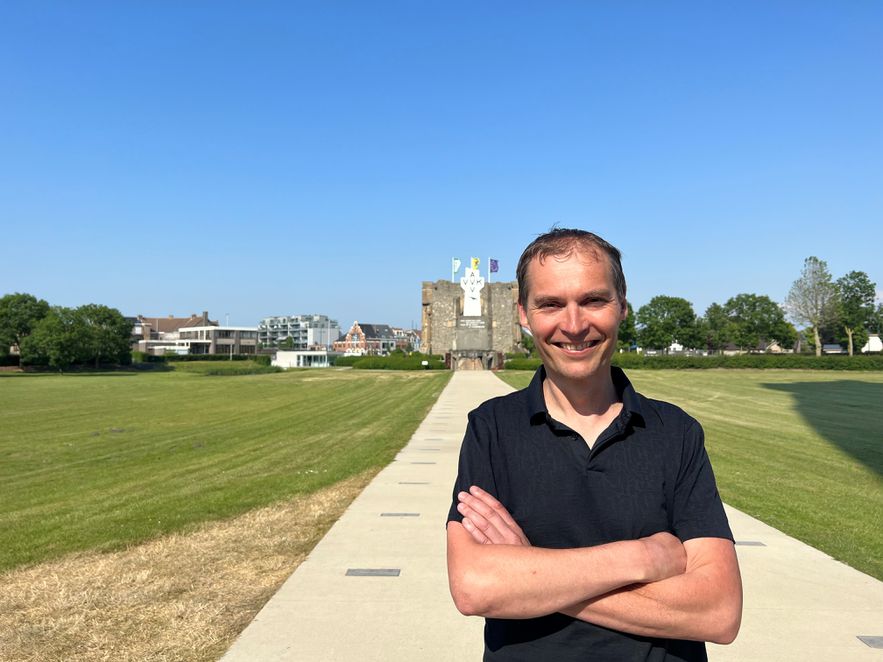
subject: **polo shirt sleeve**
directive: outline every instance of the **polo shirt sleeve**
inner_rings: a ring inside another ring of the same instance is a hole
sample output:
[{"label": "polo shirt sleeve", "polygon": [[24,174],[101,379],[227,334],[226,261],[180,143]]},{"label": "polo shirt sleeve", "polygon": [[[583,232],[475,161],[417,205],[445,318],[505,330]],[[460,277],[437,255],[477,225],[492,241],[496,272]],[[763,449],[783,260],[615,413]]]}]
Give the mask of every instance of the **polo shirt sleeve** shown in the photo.
[{"label": "polo shirt sleeve", "polygon": [[674,534],[682,541],[702,537],[714,537],[734,540],[729,526],[717,488],[712,468],[704,444],[704,433],[699,423],[692,419],[687,424],[684,435],[681,463],[675,488],[672,523]]},{"label": "polo shirt sleeve", "polygon": [[475,484],[496,497],[497,491],[492,469],[493,465],[491,456],[492,436],[491,427],[486,419],[478,414],[477,410],[469,414],[467,427],[460,451],[458,474],[453,490],[452,501],[448,516],[447,521],[462,521],[463,517],[457,510],[458,501],[457,494],[462,491],[467,491]]}]

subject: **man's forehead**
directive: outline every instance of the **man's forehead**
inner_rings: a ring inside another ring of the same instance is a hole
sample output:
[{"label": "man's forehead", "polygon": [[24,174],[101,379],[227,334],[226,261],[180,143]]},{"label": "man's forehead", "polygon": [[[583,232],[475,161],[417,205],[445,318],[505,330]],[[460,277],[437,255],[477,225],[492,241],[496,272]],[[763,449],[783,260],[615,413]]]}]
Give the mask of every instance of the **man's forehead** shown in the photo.
[{"label": "man's forehead", "polygon": [[531,298],[555,296],[555,292],[572,284],[558,281],[540,283],[536,277],[542,271],[549,267],[554,268],[554,263],[563,263],[574,259],[587,270],[594,272],[598,276],[588,289],[592,292],[599,293],[612,293],[616,290],[609,258],[601,251],[589,249],[577,249],[566,254],[538,256],[532,259],[528,266],[527,274],[528,286],[528,296]]},{"label": "man's forehead", "polygon": [[609,276],[612,272],[610,261],[607,255],[601,251],[596,250],[592,248],[576,248],[565,254],[538,255],[532,259],[528,266],[528,277],[533,272],[558,263],[564,263],[572,260],[576,261],[587,269],[592,269],[600,266],[604,268],[605,273]]}]

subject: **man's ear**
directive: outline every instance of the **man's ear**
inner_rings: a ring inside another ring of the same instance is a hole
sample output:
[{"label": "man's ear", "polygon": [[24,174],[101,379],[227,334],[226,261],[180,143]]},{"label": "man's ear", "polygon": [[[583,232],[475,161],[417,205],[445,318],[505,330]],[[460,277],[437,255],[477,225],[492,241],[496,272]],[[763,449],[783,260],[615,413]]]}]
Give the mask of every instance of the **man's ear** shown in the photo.
[{"label": "man's ear", "polygon": [[624,299],[622,303],[620,315],[620,321],[626,320],[628,316],[628,302]]},{"label": "man's ear", "polygon": [[517,308],[518,306],[518,311],[519,315],[520,325],[524,327],[529,327],[527,316],[524,308],[522,304],[518,302]]}]

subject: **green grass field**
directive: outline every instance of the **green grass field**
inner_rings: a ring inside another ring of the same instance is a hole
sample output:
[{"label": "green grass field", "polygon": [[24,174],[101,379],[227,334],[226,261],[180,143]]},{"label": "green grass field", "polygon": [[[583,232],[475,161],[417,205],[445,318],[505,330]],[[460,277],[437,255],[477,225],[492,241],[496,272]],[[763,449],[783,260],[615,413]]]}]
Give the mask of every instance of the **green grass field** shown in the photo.
[{"label": "green grass field", "polygon": [[277,374],[208,376],[195,363],[180,371],[85,374],[0,374],[0,486],[0,570],[53,558],[75,550],[114,549],[210,520],[224,518],[298,494],[309,493],[362,471],[387,465],[412,434],[449,379],[447,372],[295,371]]},{"label": "green grass field", "polygon": [[[196,364],[171,372],[0,376],[0,477],[4,493],[0,505],[0,571],[79,550],[114,549],[211,520],[225,518],[297,494],[309,493],[362,471],[385,466],[404,445],[446,383],[449,372],[298,371],[277,374],[210,376]],[[728,503],[882,580],[883,576],[883,374],[804,371],[632,371],[628,374],[644,394],[678,403],[703,423],[722,496]],[[525,386],[532,373],[511,371],[501,376],[515,387]]]},{"label": "green grass field", "polygon": [[[799,370],[631,370],[628,374],[636,388],[647,396],[676,403],[702,423],[721,494],[727,503],[877,578],[883,579],[883,380],[883,373],[839,373]],[[500,376],[517,389],[527,385],[533,373],[510,371]]]}]

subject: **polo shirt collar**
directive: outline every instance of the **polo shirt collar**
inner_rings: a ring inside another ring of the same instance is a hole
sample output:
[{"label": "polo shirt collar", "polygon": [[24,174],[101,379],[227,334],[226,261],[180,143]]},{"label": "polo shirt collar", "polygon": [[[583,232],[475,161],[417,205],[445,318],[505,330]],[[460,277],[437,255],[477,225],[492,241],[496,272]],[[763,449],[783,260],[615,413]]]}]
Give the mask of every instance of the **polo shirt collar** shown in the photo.
[{"label": "polo shirt collar", "polygon": [[[634,421],[636,415],[642,422],[644,418],[643,409],[637,393],[625,374],[619,367],[611,366],[611,375],[617,394],[623,405],[623,409],[620,418],[626,421]],[[545,367],[541,364],[527,388],[527,403],[531,422],[544,422],[549,420],[548,409],[545,403],[543,391],[543,382],[546,378]]]}]

